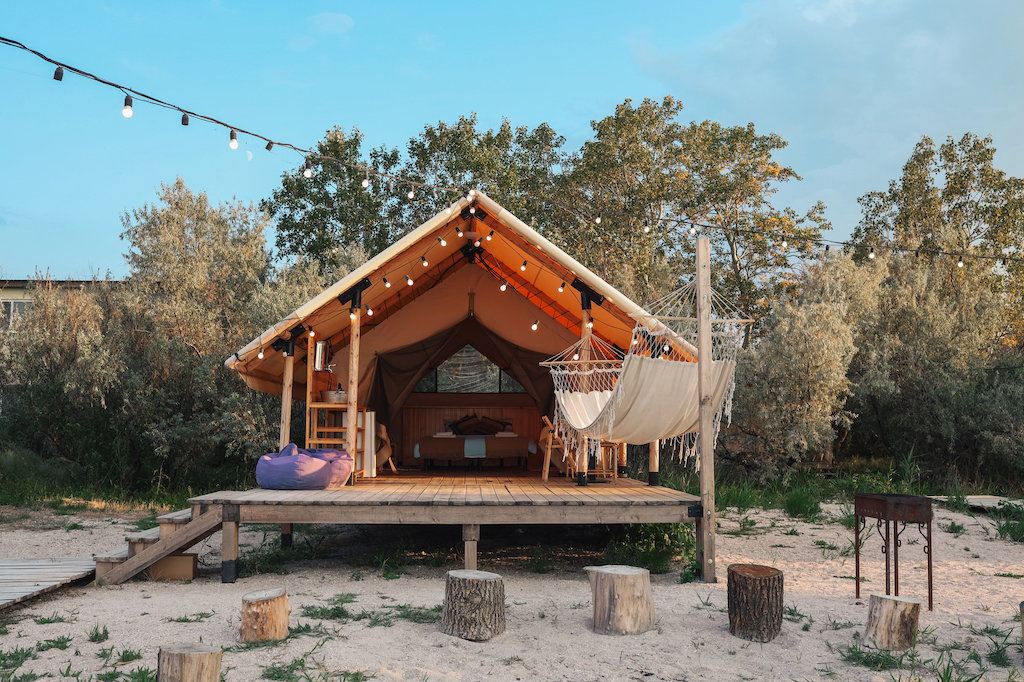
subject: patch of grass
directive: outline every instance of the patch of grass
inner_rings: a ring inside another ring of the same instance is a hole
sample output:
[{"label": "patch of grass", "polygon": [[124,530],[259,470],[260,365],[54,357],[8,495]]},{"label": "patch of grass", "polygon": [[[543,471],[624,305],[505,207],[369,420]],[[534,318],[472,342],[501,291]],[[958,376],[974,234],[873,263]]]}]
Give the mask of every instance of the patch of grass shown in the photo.
[{"label": "patch of grass", "polygon": [[868,650],[860,648],[857,644],[839,648],[840,657],[845,662],[852,665],[857,665],[877,671],[896,669],[901,667],[905,658],[906,654],[895,655],[889,651],[881,650]]},{"label": "patch of grass", "polygon": [[990,514],[995,521],[997,535],[1002,539],[1009,539],[1016,542],[1024,542],[1024,510],[1017,504],[1009,504],[1003,502]]},{"label": "patch of grass", "polygon": [[[834,578],[843,579],[856,580],[856,577],[851,575],[833,575]],[[861,583],[867,582],[870,580],[863,576],[859,579]]]},{"label": "patch of grass", "polygon": [[55,610],[51,616],[39,617],[35,618],[34,622],[40,625],[58,623],[74,623],[77,619],[77,613],[72,613],[67,616],[58,615]]},{"label": "patch of grass", "polygon": [[947,524],[939,523],[938,525],[941,530],[948,532],[954,535],[954,537],[958,538],[966,532],[965,526],[955,521],[951,521]]},{"label": "patch of grass", "polygon": [[835,544],[822,540],[815,540],[814,545],[821,549],[823,557],[827,557],[828,552],[838,553],[838,548]]},{"label": "patch of grass", "polygon": [[791,606],[784,606],[783,611],[783,618],[791,622],[799,622],[808,617],[806,614],[799,612],[795,605]]},{"label": "patch of grass", "polygon": [[337,629],[333,632],[328,632],[322,623],[319,623],[314,626],[307,623],[297,625],[289,628],[287,636],[279,640],[265,640],[245,643],[224,649],[227,652],[242,652],[254,649],[274,647],[284,644],[299,637],[306,636],[315,636],[320,637],[325,641],[333,639],[338,635]]},{"label": "patch of grass", "polygon": [[838,621],[826,615],[826,623],[822,630],[822,632],[829,630],[838,630],[856,627],[858,625],[851,621]]},{"label": "patch of grass", "polygon": [[540,574],[546,574],[552,571],[553,567],[553,560],[551,552],[539,544],[531,550],[531,554],[527,561],[527,566],[532,572]]},{"label": "patch of grass", "polygon": [[378,610],[364,611],[352,617],[352,620],[357,621],[368,620],[367,627],[390,627],[394,625],[394,618],[390,610],[384,609]]},{"label": "patch of grass", "polygon": [[77,522],[73,522],[63,527],[66,532],[70,532],[76,530],[81,530],[85,529],[85,526]]},{"label": "patch of grass", "polygon": [[117,682],[121,679],[121,675],[120,671],[116,670],[113,670],[97,674],[97,682]]},{"label": "patch of grass", "polygon": [[99,652],[95,655],[102,660],[103,660],[105,665],[108,664],[113,655],[114,650],[113,646],[105,648],[101,648]]},{"label": "patch of grass", "polygon": [[157,671],[151,669],[147,667],[140,667],[124,674],[124,679],[128,682],[157,682]]},{"label": "patch of grass", "polygon": [[0,650],[0,671],[7,670],[15,670],[28,660],[37,659],[34,648],[20,647],[15,647],[9,651]]},{"label": "patch of grass", "polygon": [[691,583],[697,581],[701,576],[703,567],[699,556],[694,553],[686,562],[680,574],[680,583]]},{"label": "patch of grass", "polygon": [[165,618],[166,622],[189,623],[202,622],[216,613],[214,612],[200,612],[194,614],[172,618]]},{"label": "patch of grass", "polygon": [[154,512],[148,516],[137,520],[133,522],[134,531],[143,531],[155,528],[159,526],[159,524],[156,519],[156,513]]},{"label": "patch of grass", "polygon": [[800,488],[792,489],[783,499],[783,508],[789,516],[796,518],[800,518],[812,521],[820,517],[821,513],[820,499],[817,492],[808,488]]},{"label": "patch of grass", "polygon": [[47,639],[36,645],[37,651],[45,651],[55,649],[66,650],[72,640],[72,636],[63,636],[51,639]]},{"label": "patch of grass", "polygon": [[96,623],[89,632],[88,637],[88,641],[95,643],[101,643],[105,641],[109,638],[109,632],[106,626],[101,627]]},{"label": "patch of grass", "polygon": [[141,650],[124,649],[121,652],[117,662],[120,663],[130,663],[142,659]]},{"label": "patch of grass", "polygon": [[321,606],[311,605],[302,607],[302,615],[311,618],[319,620],[327,620],[346,621],[352,618],[351,614],[344,606],[355,602],[357,595],[352,593],[340,593],[327,600],[328,606]]},{"label": "patch of grass", "polygon": [[416,623],[436,623],[441,619],[441,615],[444,605],[440,604],[430,608],[422,607],[413,607],[409,605],[398,605],[394,607],[395,616]]},{"label": "patch of grass", "polygon": [[[1006,573],[997,573],[993,575],[996,577],[1003,577],[1007,578],[1020,579],[1024,578],[1024,574]],[[1019,618],[1019,613],[1018,616]]]},{"label": "patch of grass", "polygon": [[795,526],[782,533],[785,535],[792,536],[799,536],[803,534],[798,531],[797,530]]},{"label": "patch of grass", "polygon": [[360,581],[364,580],[364,575],[362,571],[356,571],[351,574],[350,579],[352,581]]}]

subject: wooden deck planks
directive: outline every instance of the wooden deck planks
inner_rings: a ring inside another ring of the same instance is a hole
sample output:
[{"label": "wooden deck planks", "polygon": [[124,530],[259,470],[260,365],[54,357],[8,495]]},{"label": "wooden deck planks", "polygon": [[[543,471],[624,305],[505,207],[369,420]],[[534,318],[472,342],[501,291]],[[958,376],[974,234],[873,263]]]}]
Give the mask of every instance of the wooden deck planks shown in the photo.
[{"label": "wooden deck planks", "polygon": [[95,570],[95,562],[92,557],[75,557],[54,559],[14,559],[0,560],[0,610],[33,597],[56,589],[68,583],[91,576]]}]

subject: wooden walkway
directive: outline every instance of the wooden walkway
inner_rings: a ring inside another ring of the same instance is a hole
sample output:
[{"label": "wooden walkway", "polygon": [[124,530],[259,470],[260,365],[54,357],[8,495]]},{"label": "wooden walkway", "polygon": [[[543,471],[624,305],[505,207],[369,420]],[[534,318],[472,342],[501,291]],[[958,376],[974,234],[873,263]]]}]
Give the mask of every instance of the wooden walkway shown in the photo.
[{"label": "wooden walkway", "polygon": [[0,611],[34,596],[54,590],[68,583],[91,576],[95,569],[95,563],[92,557],[75,558],[36,559],[14,559],[0,560]]}]

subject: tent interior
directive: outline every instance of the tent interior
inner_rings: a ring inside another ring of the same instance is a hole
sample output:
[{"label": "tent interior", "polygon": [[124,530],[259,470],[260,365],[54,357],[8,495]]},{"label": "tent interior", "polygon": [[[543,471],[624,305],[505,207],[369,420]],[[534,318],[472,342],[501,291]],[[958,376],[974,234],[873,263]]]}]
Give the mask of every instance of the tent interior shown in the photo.
[{"label": "tent interior", "polygon": [[[638,306],[484,195],[478,192],[461,198],[259,336],[225,362],[253,388],[280,396],[286,388],[286,363],[292,363],[291,399],[316,402],[322,390],[346,389],[354,366],[358,385],[357,403],[376,414],[376,423],[385,425],[391,438],[395,461],[403,465],[418,464],[413,451],[418,440],[445,430],[446,423],[473,414],[509,423],[509,430],[538,442],[542,416],[553,414],[553,386],[549,371],[539,363],[577,342],[582,334],[593,334],[610,345],[627,348]],[[327,361],[313,367],[314,344],[326,341]],[[540,468],[541,447],[529,460],[532,469]]]}]

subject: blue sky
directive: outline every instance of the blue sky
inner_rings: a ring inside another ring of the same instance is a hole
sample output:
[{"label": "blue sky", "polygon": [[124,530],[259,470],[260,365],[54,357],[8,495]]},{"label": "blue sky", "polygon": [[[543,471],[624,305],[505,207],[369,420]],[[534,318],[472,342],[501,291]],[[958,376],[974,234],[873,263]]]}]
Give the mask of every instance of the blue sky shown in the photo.
[{"label": "blue sky", "polygon": [[[790,145],[776,157],[804,177],[782,189],[774,203],[803,211],[819,199],[825,202],[838,239],[849,235],[860,216],[856,198],[895,179],[922,134],[940,141],[967,132],[994,136],[997,166],[1015,176],[1024,175],[1024,135],[1019,124],[1024,96],[1024,4],[1015,0],[863,0],[793,0],[558,3],[526,1],[514,3],[179,2],[78,1],[2,3],[0,33],[56,59],[145,93],[278,140],[310,148],[334,125],[362,130],[367,145],[403,146],[425,126],[477,112],[481,126],[549,124],[575,148],[590,135],[590,122],[608,115],[625,99],[676,97],[684,103],[683,121],[710,119],[780,134]],[[52,80],[53,68],[30,54],[0,45],[0,277],[23,278],[47,270],[56,278],[86,279],[95,273],[125,275],[120,215],[155,199],[158,186],[181,176],[192,190],[207,192],[213,202],[235,199],[257,202],[279,186],[281,173],[298,165],[300,157],[284,149],[265,152],[262,142],[241,136],[239,150],[229,149],[227,130],[195,121],[183,128],[176,113],[137,102],[132,120],[121,117],[123,94],[68,73],[60,83]]]}]

